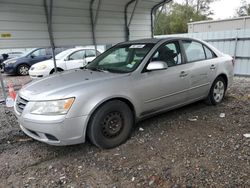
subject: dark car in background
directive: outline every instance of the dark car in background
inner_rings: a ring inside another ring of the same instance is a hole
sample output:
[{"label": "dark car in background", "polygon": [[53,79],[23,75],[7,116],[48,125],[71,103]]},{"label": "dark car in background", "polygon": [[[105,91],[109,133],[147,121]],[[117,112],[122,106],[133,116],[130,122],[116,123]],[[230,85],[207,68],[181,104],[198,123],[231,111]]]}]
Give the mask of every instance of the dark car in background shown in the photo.
[{"label": "dark car in background", "polygon": [[7,53],[8,57],[8,59],[10,59],[20,57],[23,55],[23,52],[20,52],[15,51]]},{"label": "dark car in background", "polygon": [[[34,64],[42,61],[47,60],[52,58],[52,52],[51,48],[36,48],[24,54],[20,57],[4,61],[3,65],[4,71],[7,74],[18,75],[25,76],[23,75],[28,75],[29,68]],[[68,48],[56,48],[55,50],[55,54],[57,54],[67,49]]]},{"label": "dark car in background", "polygon": [[10,52],[8,53],[4,53],[0,55],[0,67],[1,71],[3,67],[3,62],[9,59],[20,57],[23,55],[23,52]]}]

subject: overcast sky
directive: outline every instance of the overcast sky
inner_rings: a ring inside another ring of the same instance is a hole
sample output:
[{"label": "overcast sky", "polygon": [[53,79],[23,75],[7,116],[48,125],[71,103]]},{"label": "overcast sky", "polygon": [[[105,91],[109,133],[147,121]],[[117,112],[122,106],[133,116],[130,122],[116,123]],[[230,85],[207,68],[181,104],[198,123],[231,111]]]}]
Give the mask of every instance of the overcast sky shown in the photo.
[{"label": "overcast sky", "polygon": [[[241,0],[219,0],[211,4],[211,9],[214,13],[214,15],[210,16],[214,19],[222,19],[231,18],[236,15],[236,10],[241,4]],[[184,1],[185,0],[174,0],[174,2],[176,2],[180,3]],[[249,3],[250,3],[250,0],[245,0]]]}]

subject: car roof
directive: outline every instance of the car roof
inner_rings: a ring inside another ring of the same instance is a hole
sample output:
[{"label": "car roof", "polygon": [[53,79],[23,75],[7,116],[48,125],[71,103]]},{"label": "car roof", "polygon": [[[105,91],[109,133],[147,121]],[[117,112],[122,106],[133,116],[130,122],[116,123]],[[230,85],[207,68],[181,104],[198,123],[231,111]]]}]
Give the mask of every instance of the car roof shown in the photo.
[{"label": "car roof", "polygon": [[95,50],[91,48],[79,47],[75,47],[77,48],[72,48],[64,50],[56,55],[63,53],[65,57],[66,56],[67,56],[71,54],[72,53],[83,50]]},{"label": "car roof", "polygon": [[145,39],[133,40],[121,43],[119,44],[134,44],[145,43],[154,44],[158,43],[161,39],[153,38],[149,38]]},{"label": "car roof", "polygon": [[147,38],[145,39],[133,40],[125,42],[119,43],[119,45],[128,44],[141,44],[139,43],[148,44],[155,44],[161,41],[176,40],[198,40],[198,39],[187,37],[183,37],[177,36],[179,37],[172,36],[172,37],[156,38]]},{"label": "car roof", "polygon": [[93,50],[95,49],[87,48],[78,47],[76,48],[72,48],[64,50],[65,51],[72,52],[82,50]]}]

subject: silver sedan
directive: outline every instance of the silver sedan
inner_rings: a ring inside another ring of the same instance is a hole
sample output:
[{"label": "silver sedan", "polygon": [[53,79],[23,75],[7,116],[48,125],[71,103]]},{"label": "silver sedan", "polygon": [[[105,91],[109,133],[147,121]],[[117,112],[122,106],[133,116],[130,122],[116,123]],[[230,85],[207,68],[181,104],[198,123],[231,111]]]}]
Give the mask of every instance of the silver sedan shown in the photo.
[{"label": "silver sedan", "polygon": [[22,130],[29,136],[37,140],[53,145],[66,145],[84,143],[87,136],[93,144],[101,148],[112,148],[125,142],[129,137],[136,122],[142,119],[201,100],[206,100],[208,104],[216,105],[222,101],[226,91],[232,82],[234,61],[231,57],[220,52],[209,44],[199,40],[188,38],[168,38],[164,39],[149,39],[126,42],[118,44],[106,51],[84,68],[56,74],[40,80],[31,82],[19,91],[14,108]]}]

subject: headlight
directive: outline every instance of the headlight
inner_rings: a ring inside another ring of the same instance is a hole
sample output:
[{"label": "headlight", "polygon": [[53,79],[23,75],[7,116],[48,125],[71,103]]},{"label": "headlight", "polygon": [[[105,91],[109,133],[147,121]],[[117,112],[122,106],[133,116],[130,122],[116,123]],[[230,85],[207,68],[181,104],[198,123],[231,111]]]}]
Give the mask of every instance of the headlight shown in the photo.
[{"label": "headlight", "polygon": [[34,69],[39,70],[43,70],[47,68],[47,66],[45,65],[37,65],[39,66],[35,66]]},{"label": "headlight", "polygon": [[31,102],[31,104],[33,103],[33,105],[30,111],[31,114],[46,115],[60,115],[67,114],[72,105],[74,101],[74,98],[68,98],[70,99],[65,99],[53,101],[46,101],[36,102]]},{"label": "headlight", "polygon": [[17,60],[7,60],[9,61],[5,61],[4,64],[9,65],[7,64],[12,64],[16,63]]}]

